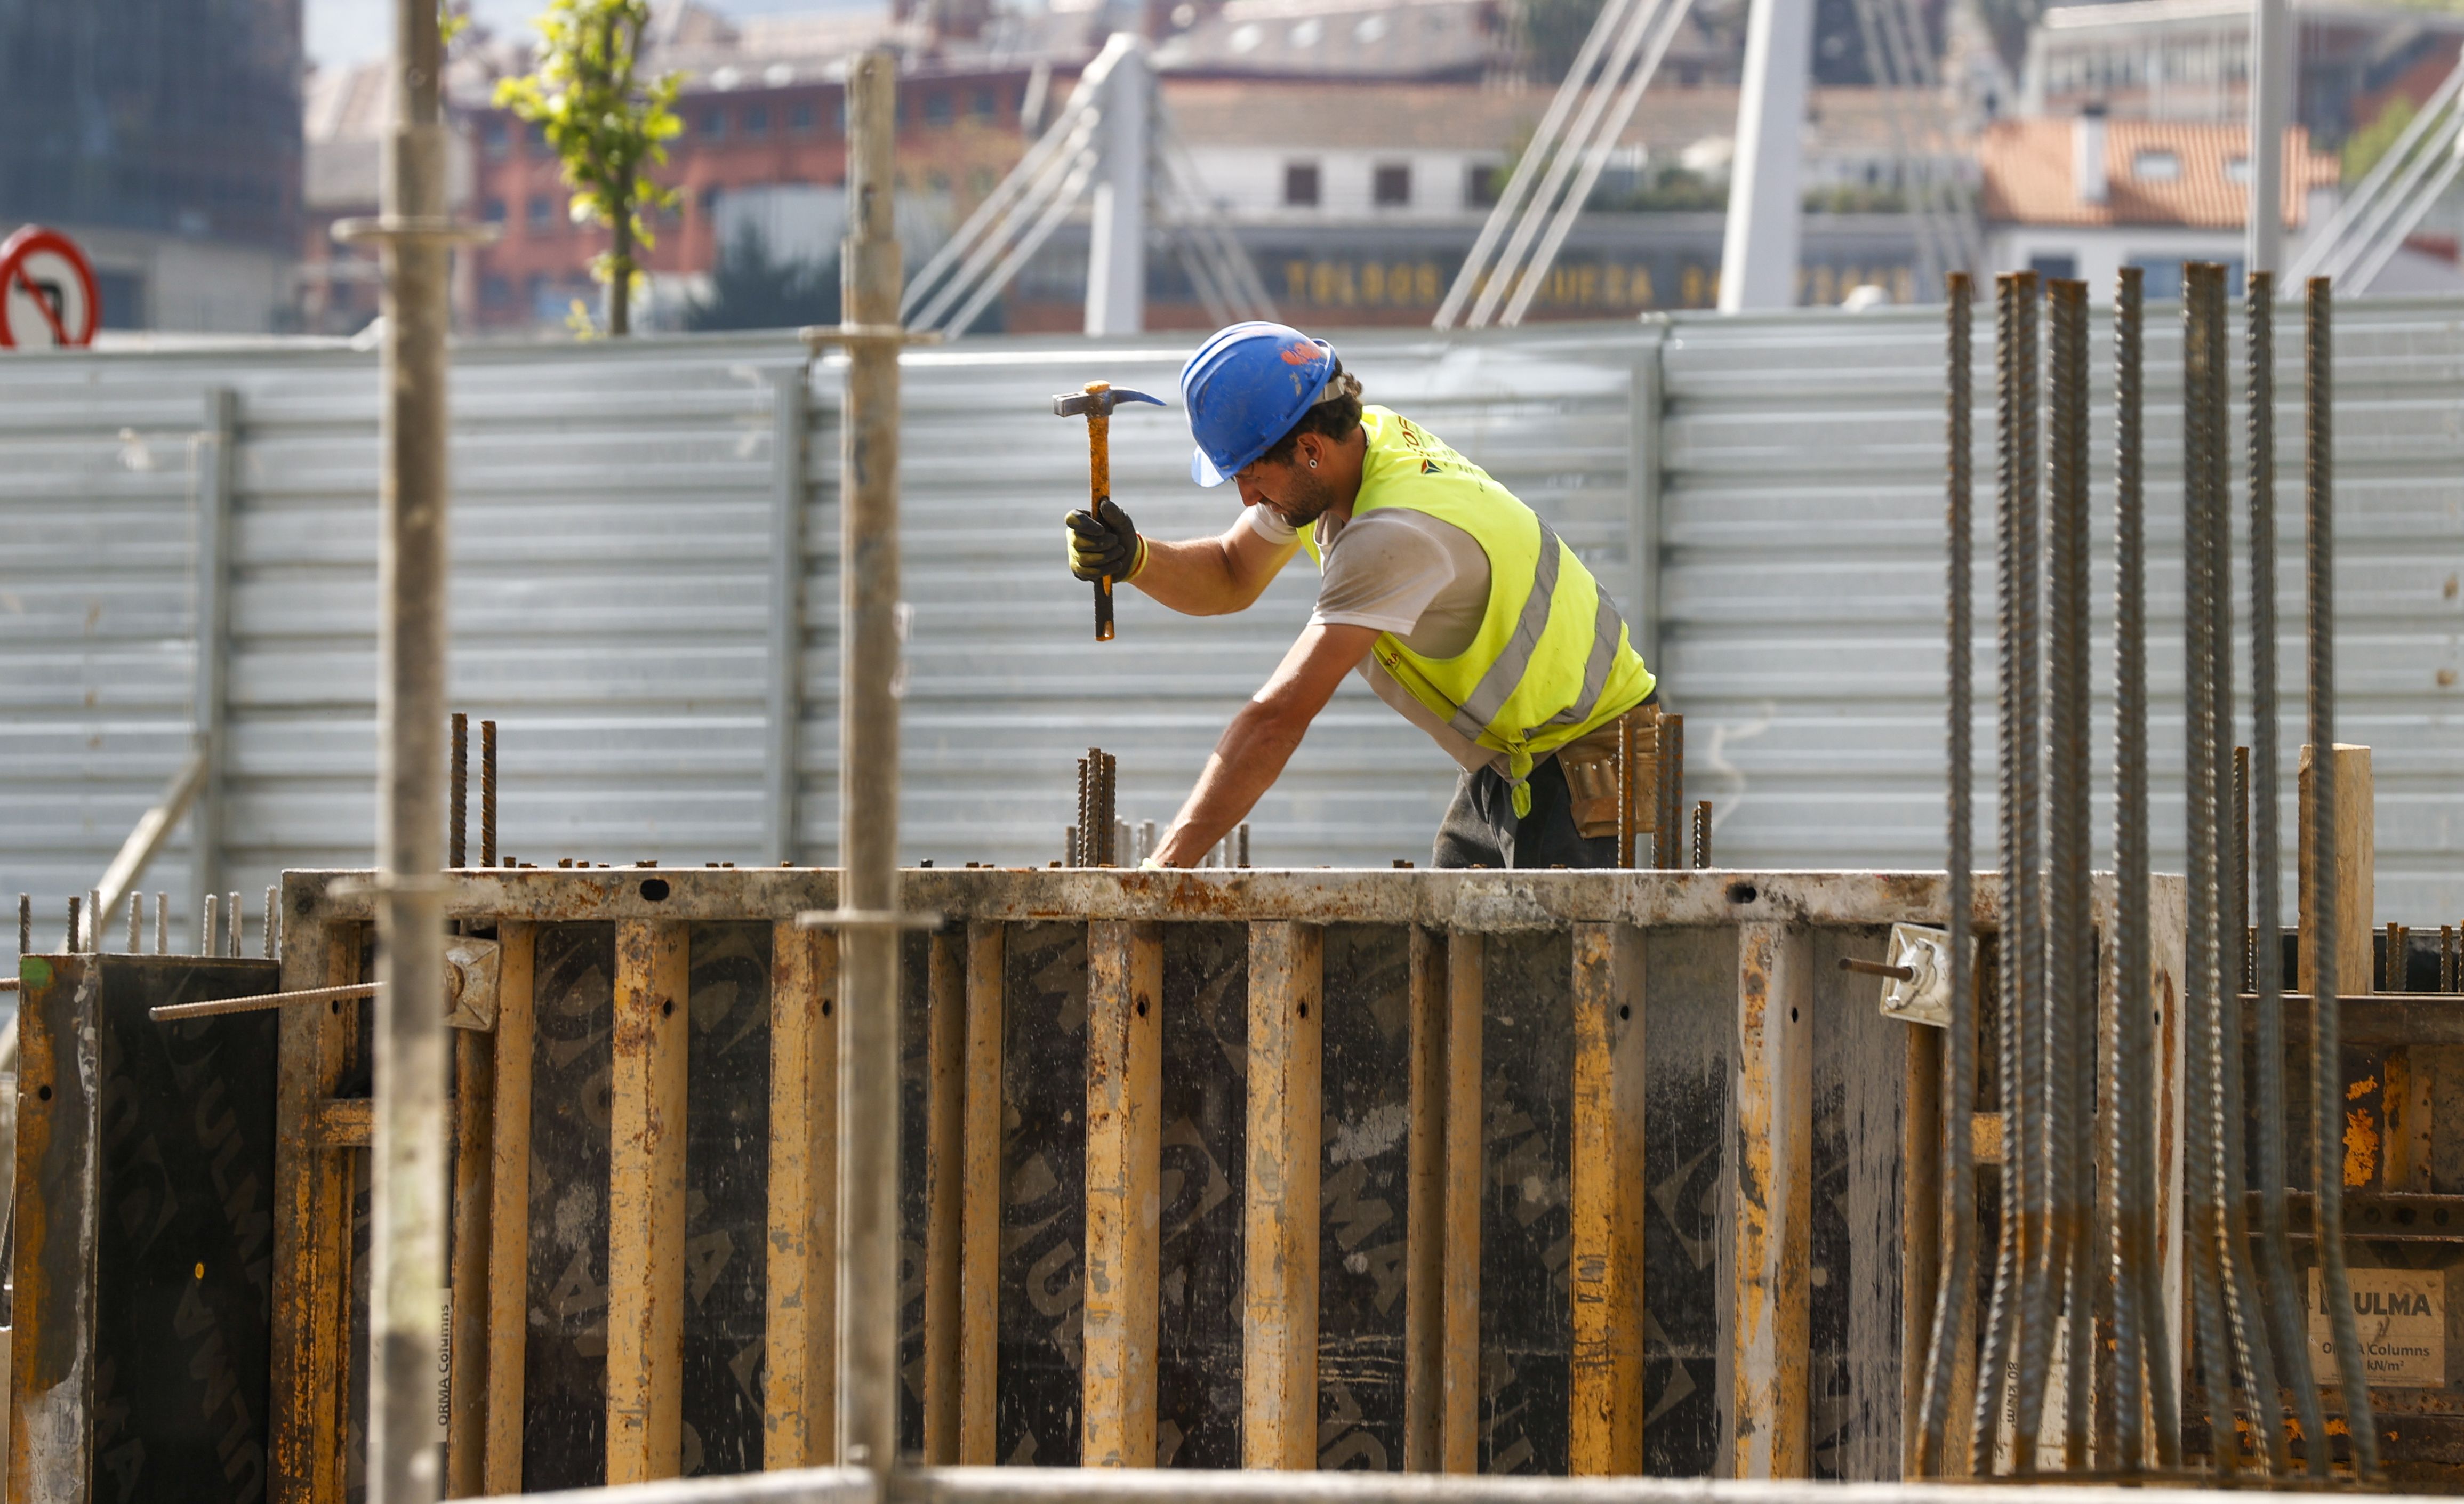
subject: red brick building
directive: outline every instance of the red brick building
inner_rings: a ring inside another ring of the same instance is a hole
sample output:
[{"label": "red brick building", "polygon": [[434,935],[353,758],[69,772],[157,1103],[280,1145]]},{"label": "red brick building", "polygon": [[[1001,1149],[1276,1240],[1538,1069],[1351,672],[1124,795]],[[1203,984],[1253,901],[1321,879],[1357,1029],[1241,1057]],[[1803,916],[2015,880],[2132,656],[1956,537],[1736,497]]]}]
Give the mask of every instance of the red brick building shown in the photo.
[{"label": "red brick building", "polygon": [[[656,243],[644,259],[654,286],[653,303],[667,302],[717,261],[730,194],[748,201],[788,197],[807,211],[797,221],[810,238],[837,239],[826,222],[847,176],[843,86],[824,76],[744,85],[723,69],[678,100],[684,134],[670,143],[670,162],[654,175],[679,191],[678,202],[652,221]],[[561,321],[572,299],[598,305],[588,265],[607,245],[605,226],[572,223],[559,162],[535,129],[500,108],[470,111],[467,135],[474,160],[471,213],[499,227],[498,240],[471,253],[469,325],[497,330]],[[944,229],[965,216],[1019,160],[1038,122],[1066,97],[1076,70],[1048,72],[1041,80],[1025,64],[936,67],[927,64],[900,79],[898,158],[902,195]],[[820,251],[820,245],[773,247],[781,255]]]}]

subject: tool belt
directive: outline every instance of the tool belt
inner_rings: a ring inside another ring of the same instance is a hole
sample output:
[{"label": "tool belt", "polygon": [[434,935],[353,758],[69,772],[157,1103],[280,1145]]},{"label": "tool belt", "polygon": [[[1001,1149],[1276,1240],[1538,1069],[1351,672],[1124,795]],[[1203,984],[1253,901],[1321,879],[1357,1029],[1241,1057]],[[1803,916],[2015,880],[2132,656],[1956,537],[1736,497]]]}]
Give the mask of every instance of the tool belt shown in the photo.
[{"label": "tool belt", "polygon": [[1652,834],[1657,827],[1660,754],[1660,707],[1647,703],[1559,748],[1555,753],[1569,786],[1573,817],[1579,834],[1588,839],[1620,835],[1620,754],[1630,730],[1634,763],[1626,779],[1623,803],[1630,813],[1623,828],[1638,834]]}]

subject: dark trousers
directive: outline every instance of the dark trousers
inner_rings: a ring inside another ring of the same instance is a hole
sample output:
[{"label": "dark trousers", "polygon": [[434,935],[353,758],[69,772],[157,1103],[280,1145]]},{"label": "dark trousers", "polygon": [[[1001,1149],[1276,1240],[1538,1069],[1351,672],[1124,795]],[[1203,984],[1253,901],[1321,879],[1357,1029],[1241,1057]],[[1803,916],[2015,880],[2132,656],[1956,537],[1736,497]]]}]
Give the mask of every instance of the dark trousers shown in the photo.
[{"label": "dark trousers", "polygon": [[1534,767],[1529,776],[1530,813],[1519,818],[1512,810],[1510,783],[1492,768],[1463,774],[1435,839],[1432,864],[1440,868],[1616,868],[1618,842],[1614,835],[1588,839],[1579,835],[1571,813],[1571,793],[1559,762],[1553,755]]}]

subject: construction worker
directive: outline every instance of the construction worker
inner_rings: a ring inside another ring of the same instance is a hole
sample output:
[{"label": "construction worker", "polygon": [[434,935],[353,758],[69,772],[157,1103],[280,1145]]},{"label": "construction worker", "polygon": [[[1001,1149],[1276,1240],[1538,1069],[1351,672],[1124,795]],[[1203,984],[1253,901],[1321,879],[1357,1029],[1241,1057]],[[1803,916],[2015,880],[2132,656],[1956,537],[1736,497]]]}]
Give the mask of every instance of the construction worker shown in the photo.
[{"label": "construction worker", "polygon": [[1618,862],[1614,769],[1618,719],[1655,697],[1655,683],[1597,579],[1532,510],[1434,435],[1391,409],[1368,405],[1331,345],[1280,324],[1253,320],[1220,330],[1180,373],[1181,390],[1196,444],[1191,477],[1203,488],[1233,481],[1245,511],[1222,534],[1175,543],[1145,539],[1116,503],[1067,517],[1071,573],[1086,580],[1110,576],[1187,615],[1220,615],[1247,609],[1301,549],[1318,562],[1322,578],[1310,621],[1266,683],[1233,719],[1150,862],[1192,867],[1244,817],[1276,778],[1346,674],[1358,670],[1380,698],[1429,734],[1463,769],[1454,798],[1433,843],[1437,867],[1607,867]]}]

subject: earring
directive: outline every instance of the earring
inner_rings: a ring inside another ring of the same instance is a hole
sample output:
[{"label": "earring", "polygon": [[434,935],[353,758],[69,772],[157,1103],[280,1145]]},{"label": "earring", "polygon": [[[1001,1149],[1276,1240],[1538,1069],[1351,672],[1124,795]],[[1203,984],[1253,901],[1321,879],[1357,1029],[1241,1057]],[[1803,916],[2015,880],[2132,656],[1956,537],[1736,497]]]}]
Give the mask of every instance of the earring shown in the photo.
[{"label": "earring", "polygon": [[1310,468],[1314,469],[1318,468],[1318,462],[1313,459],[1310,462]]}]

